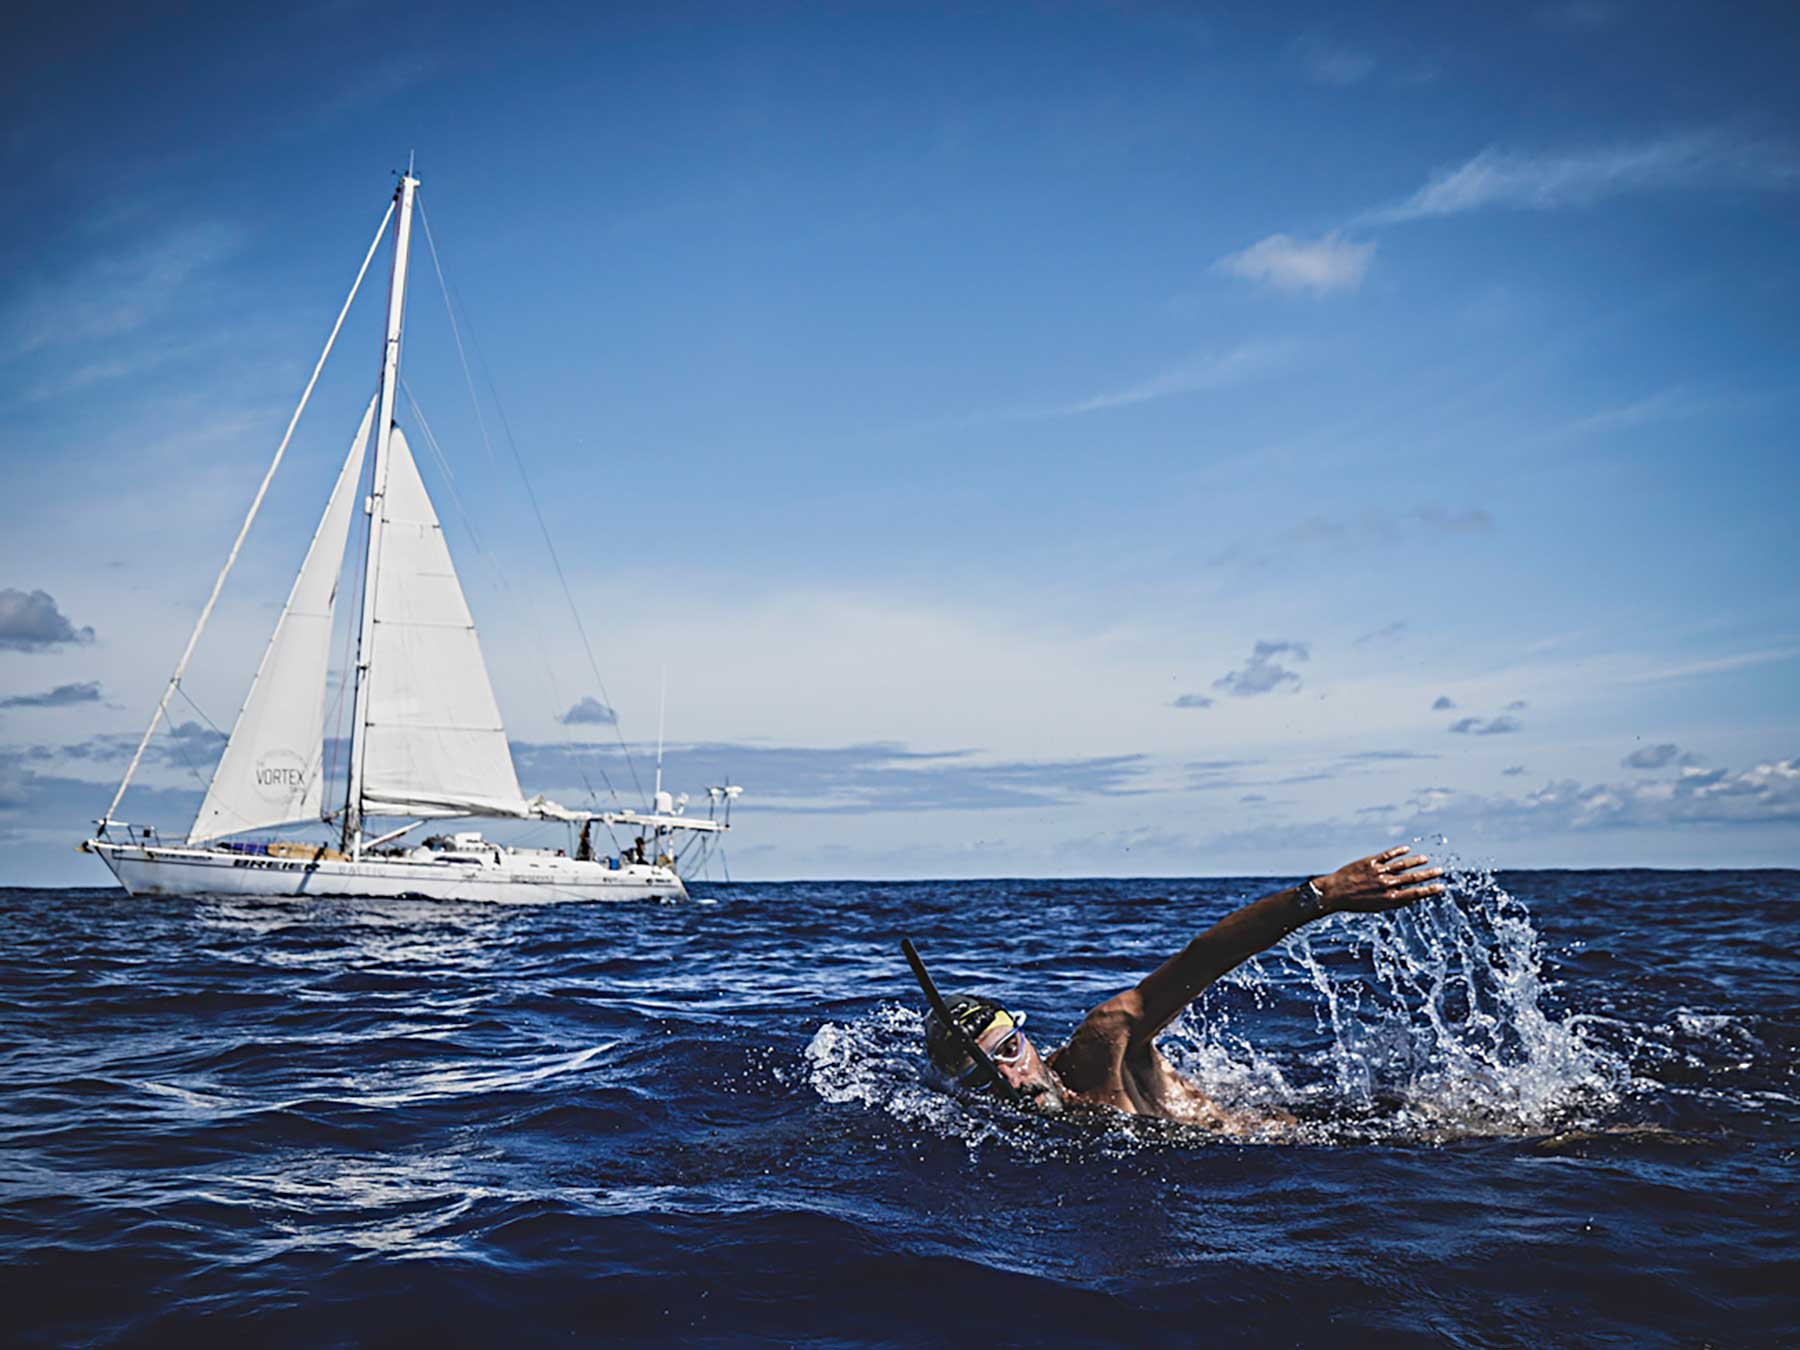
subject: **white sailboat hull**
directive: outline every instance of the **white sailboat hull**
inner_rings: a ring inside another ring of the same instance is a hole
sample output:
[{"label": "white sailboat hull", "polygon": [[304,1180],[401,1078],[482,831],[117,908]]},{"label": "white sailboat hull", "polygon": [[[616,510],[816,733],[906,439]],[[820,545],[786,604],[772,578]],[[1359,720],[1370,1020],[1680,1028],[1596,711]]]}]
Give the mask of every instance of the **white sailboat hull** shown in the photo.
[{"label": "white sailboat hull", "polygon": [[381,858],[306,861],[246,854],[201,847],[117,843],[95,839],[86,846],[102,858],[131,895],[268,897],[334,896],[364,898],[401,898],[474,903],[529,904],[687,898],[684,884],[672,868],[628,863],[615,870],[603,863],[544,856],[501,856],[496,862],[432,861]]}]

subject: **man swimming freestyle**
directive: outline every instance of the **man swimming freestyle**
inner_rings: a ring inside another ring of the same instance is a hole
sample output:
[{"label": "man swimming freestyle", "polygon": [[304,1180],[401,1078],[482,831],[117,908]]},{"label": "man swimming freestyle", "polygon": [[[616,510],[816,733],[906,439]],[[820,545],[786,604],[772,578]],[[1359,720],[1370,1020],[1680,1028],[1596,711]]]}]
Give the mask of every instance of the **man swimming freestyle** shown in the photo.
[{"label": "man swimming freestyle", "polygon": [[1224,1110],[1166,1061],[1154,1041],[1188,1004],[1225,973],[1312,921],[1337,912],[1375,913],[1397,909],[1443,893],[1443,867],[1427,867],[1429,859],[1402,846],[1348,864],[1327,876],[1313,877],[1235,910],[1135,985],[1090,1010],[1066,1045],[1044,1060],[1021,1028],[1025,1018],[990,1000],[968,995],[941,999],[908,942],[902,944],[932,1008],[926,1023],[927,1052],[933,1064],[963,1087],[991,1091],[1039,1113],[1054,1114],[1073,1108],[1103,1108],[1239,1133],[1288,1119],[1283,1116],[1254,1118]]}]

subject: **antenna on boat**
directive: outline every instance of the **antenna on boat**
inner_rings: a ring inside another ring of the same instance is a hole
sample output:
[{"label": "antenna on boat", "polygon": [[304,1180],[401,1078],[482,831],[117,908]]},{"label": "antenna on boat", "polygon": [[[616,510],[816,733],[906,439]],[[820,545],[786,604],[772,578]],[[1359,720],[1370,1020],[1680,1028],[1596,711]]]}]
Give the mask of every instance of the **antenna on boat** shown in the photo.
[{"label": "antenna on boat", "polygon": [[660,801],[662,793],[662,779],[664,748],[664,729],[666,709],[667,675],[666,662],[661,669],[661,687],[659,701],[658,739],[657,758],[653,804]]}]

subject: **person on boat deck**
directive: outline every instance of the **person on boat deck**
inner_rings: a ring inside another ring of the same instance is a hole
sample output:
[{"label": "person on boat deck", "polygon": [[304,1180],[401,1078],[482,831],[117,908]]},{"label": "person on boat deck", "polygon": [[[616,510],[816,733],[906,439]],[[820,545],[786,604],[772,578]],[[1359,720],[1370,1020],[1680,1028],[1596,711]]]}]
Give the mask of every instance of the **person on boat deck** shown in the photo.
[{"label": "person on boat deck", "polygon": [[639,835],[635,839],[631,855],[633,861],[638,864],[643,864],[647,862],[646,849],[646,842],[643,836]]},{"label": "person on boat deck", "polygon": [[[966,994],[944,1000],[947,1012],[987,1055],[1020,1104],[1045,1115],[1081,1108],[1104,1108],[1238,1133],[1292,1120],[1284,1114],[1256,1117],[1225,1111],[1169,1064],[1155,1044],[1157,1036],[1197,997],[1221,976],[1315,919],[1339,912],[1387,912],[1444,892],[1442,867],[1428,867],[1429,858],[1398,846],[1269,895],[1235,911],[1197,937],[1132,988],[1111,997],[1089,1011],[1067,1044],[1045,1059],[1021,1029],[1024,1017],[991,1000]],[[967,1051],[964,1041],[932,1012],[926,1020],[927,1053],[934,1066],[962,1087],[991,1091],[993,1082]]]}]

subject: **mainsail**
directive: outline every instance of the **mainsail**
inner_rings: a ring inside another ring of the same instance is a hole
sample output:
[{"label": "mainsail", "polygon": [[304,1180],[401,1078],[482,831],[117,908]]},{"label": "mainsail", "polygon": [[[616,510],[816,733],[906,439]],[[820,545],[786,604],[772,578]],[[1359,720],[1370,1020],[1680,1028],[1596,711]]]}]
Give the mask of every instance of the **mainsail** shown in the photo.
[{"label": "mainsail", "polygon": [[189,843],[201,843],[233,833],[321,817],[324,699],[337,584],[375,409],[373,400],[364,416],[189,835]]},{"label": "mainsail", "polygon": [[364,750],[361,808],[363,814],[430,816],[477,815],[529,816],[542,808],[523,799],[478,637],[437,517],[401,430],[394,426],[390,438],[378,557],[370,560],[375,572],[371,637],[362,657],[365,668]]}]

